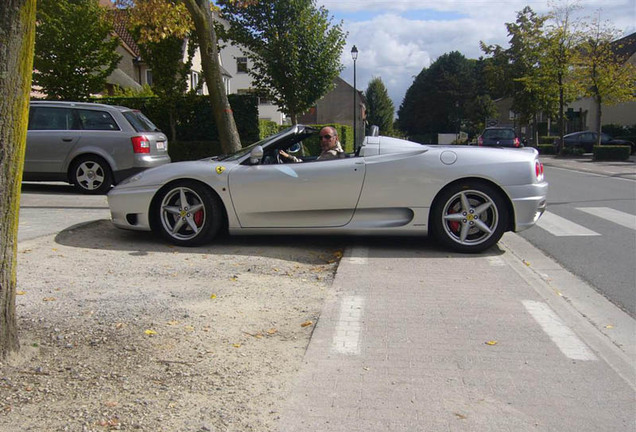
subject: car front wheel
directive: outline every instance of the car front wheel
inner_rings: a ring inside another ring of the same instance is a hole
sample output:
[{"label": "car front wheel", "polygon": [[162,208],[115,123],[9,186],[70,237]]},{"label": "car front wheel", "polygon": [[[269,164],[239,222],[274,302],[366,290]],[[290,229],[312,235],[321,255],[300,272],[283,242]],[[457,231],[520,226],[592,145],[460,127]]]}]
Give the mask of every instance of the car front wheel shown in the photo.
[{"label": "car front wheel", "polygon": [[489,185],[476,182],[467,182],[453,185],[442,191],[431,211],[431,227],[434,235],[440,243],[456,251],[472,253],[479,252],[487,249],[498,242],[506,230],[509,217],[506,205],[501,193]]},{"label": "car front wheel", "polygon": [[201,184],[191,181],[183,181],[172,184],[160,191],[151,208],[152,229],[158,232],[169,241],[180,246],[196,246],[210,242],[217,233],[221,225],[222,219],[222,205],[212,191]]}]

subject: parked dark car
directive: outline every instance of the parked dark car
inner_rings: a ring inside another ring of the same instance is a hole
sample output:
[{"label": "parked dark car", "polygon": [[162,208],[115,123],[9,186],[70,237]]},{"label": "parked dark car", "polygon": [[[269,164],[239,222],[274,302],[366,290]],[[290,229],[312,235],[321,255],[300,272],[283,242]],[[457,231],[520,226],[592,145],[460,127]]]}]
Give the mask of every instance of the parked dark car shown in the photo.
[{"label": "parked dark car", "polygon": [[167,137],[146,117],[139,111],[123,107],[92,103],[41,101],[31,101],[23,177],[24,181],[63,181],[73,184],[80,192],[90,194],[100,194],[107,193],[113,185],[142,170],[170,163]]},{"label": "parked dark car", "polygon": [[478,138],[478,146],[499,147],[509,147],[518,148],[523,147],[514,129],[509,127],[487,127]]},{"label": "parked dark car", "polygon": [[[584,149],[584,151],[589,153],[593,151],[593,147],[597,142],[597,132],[593,131],[581,131],[568,134],[564,136],[565,147],[570,148],[575,148],[579,147]],[[601,145],[626,145],[630,146],[632,155],[636,152],[636,147],[634,143],[630,141],[612,138],[611,136],[605,133],[601,132]]]}]

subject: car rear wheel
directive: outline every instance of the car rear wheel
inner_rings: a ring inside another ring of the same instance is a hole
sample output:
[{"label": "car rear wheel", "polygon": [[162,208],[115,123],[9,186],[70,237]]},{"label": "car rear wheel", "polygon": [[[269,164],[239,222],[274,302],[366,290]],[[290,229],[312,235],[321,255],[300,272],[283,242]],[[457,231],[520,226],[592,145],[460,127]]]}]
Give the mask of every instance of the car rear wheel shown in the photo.
[{"label": "car rear wheel", "polygon": [[113,177],[108,163],[101,157],[93,155],[88,155],[79,157],[72,165],[70,175],[70,180],[74,185],[76,189],[85,194],[106,194],[110,189],[113,182]]},{"label": "car rear wheel", "polygon": [[180,246],[196,246],[210,242],[218,232],[222,222],[222,205],[216,195],[203,185],[193,181],[181,181],[170,185],[159,192],[151,208],[151,218],[153,230],[158,232],[169,241]]},{"label": "car rear wheel", "polygon": [[476,182],[467,182],[453,185],[443,190],[431,210],[431,227],[434,235],[441,244],[460,252],[476,253],[487,249],[498,242],[507,229],[509,216],[502,194],[489,185]]}]

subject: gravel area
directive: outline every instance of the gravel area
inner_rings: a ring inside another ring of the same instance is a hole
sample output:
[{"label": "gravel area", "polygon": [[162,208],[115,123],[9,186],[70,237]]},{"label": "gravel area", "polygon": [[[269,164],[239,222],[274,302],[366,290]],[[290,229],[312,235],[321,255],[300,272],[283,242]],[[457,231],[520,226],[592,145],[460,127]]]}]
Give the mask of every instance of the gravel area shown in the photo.
[{"label": "gravel area", "polygon": [[192,249],[172,247],[147,234],[117,230],[109,221],[102,220],[46,237],[21,242],[18,251],[18,275],[17,310],[21,344],[21,353],[0,364],[0,431],[275,431],[285,397],[290,391],[325,298],[331,294],[330,287],[343,249],[337,240],[295,237],[227,237],[210,246]]}]

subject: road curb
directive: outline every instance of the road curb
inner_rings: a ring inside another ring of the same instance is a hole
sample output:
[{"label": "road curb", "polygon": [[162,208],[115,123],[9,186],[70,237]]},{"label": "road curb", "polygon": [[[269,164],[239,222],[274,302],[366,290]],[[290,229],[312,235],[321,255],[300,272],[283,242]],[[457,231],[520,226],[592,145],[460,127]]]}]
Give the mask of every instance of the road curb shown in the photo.
[{"label": "road curb", "polygon": [[636,341],[633,337],[636,333],[636,320],[601,295],[591,286],[562,267],[519,235],[508,232],[498,244],[510,254],[503,254],[506,261],[557,312],[587,344],[615,370],[632,388],[636,390]]}]

